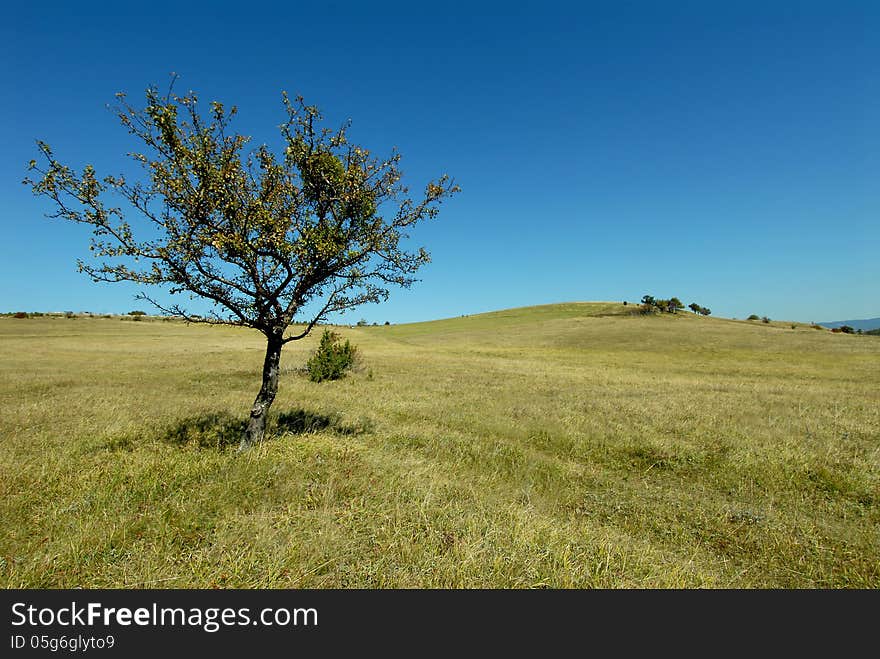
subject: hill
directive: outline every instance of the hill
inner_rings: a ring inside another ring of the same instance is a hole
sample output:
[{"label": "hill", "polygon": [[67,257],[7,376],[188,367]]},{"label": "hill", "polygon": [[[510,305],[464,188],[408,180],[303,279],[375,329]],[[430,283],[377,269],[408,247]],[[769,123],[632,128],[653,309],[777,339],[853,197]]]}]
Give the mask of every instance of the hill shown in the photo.
[{"label": "hill", "polygon": [[880,318],[874,318],[870,319],[863,319],[839,321],[829,321],[817,323],[817,324],[830,329],[841,327],[847,325],[856,330],[860,329],[864,331],[880,329]]},{"label": "hill", "polygon": [[357,346],[363,360],[358,372],[339,382],[315,384],[299,372],[321,334],[287,345],[269,439],[246,455],[234,452],[257,387],[264,348],[257,333],[238,328],[197,326],[150,318],[137,322],[97,318],[0,318],[0,412],[4,421],[0,446],[0,587],[317,588],[733,587],[879,588],[880,584],[880,415],[880,342],[783,323],[753,323],[682,314],[642,317],[615,303],[575,303],[509,310],[409,325],[336,329]]}]

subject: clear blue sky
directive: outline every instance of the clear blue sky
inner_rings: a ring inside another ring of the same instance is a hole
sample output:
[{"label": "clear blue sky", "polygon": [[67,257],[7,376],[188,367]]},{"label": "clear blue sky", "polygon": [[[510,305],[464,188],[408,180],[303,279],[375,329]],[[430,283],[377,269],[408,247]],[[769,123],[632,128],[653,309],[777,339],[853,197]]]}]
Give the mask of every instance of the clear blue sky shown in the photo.
[{"label": "clear blue sky", "polygon": [[38,138],[50,143],[61,160],[76,167],[92,162],[101,174],[126,172],[130,138],[104,106],[121,90],[137,101],[148,83],[166,84],[171,70],[180,74],[178,89],[239,106],[236,129],[276,146],[282,88],[319,106],[334,123],[352,118],[351,139],[380,154],[398,145],[406,180],[415,190],[440,173],[451,173],[462,188],[432,223],[418,227],[413,237],[434,256],[412,289],[395,291],[386,305],[364,307],[346,318],[398,322],[432,319],[516,306],[578,300],[637,300],[645,293],[708,305],[715,315],[741,318],[751,313],[801,321],[878,317],[880,307],[880,3],[835,1],[498,3],[338,2],[17,3],[7,7],[0,33],[3,145],[0,163],[0,311],[49,310],[124,312],[144,305],[133,301],[137,288],[91,282],[75,270],[75,259],[87,253],[88,230],[44,218],[48,206],[20,183]]}]

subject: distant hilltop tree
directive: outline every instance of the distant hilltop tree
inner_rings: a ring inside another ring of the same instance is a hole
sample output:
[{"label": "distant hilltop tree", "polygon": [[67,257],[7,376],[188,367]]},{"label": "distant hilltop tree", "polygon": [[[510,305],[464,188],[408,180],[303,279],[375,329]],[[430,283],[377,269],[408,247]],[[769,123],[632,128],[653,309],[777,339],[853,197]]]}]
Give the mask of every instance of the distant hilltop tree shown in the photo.
[{"label": "distant hilltop tree", "polygon": [[[214,100],[203,110],[195,93],[173,94],[174,79],[164,96],[153,86],[146,90],[146,107],[136,109],[121,92],[114,113],[140,146],[130,156],[142,169],[140,176],[110,175],[101,177],[90,164],[79,173],[59,161],[47,143],[38,141],[39,159],[28,164],[35,177],[24,179],[35,194],[53,201],[55,217],[91,227],[91,250],[104,261],[97,264],[78,261],[78,267],[95,281],[136,283],[164,287],[172,295],[183,294],[209,302],[212,311],[200,318],[177,304],[167,307],[143,293],[139,295],[165,314],[180,316],[191,322],[239,325],[260,330],[267,340],[261,382],[240,448],[249,447],[263,438],[268,413],[278,389],[280,355],[284,344],[306,337],[315,325],[330,314],[388,298],[390,285],[409,287],[417,270],[430,259],[424,248],[411,252],[403,248],[411,227],[437,215],[440,203],[458,190],[447,175],[427,184],[422,195],[412,199],[402,181],[397,152],[382,160],[347,139],[348,123],[336,130],[323,127],[320,110],[281,92],[286,119],[280,127],[284,145],[279,156],[265,144],[245,153],[250,138],[229,129],[236,110]],[[294,319],[304,327],[298,333],[284,336]],[[113,193],[125,202],[125,211],[107,198]]]},{"label": "distant hilltop tree", "polygon": [[707,316],[711,314],[711,310],[696,303],[692,303],[687,306],[693,313],[701,315]]},{"label": "distant hilltop tree", "polygon": [[674,313],[685,308],[683,304],[679,298],[675,297],[668,299],[658,299],[650,295],[645,295],[642,297],[640,309],[642,313],[648,313],[663,312]]}]

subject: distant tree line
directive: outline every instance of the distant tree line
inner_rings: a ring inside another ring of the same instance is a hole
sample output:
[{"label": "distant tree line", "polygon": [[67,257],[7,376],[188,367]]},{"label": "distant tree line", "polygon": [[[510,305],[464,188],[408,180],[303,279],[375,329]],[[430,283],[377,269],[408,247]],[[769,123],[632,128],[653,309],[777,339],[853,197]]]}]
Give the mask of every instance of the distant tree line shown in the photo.
[{"label": "distant tree line", "polygon": [[[644,314],[657,313],[676,313],[686,308],[678,297],[672,297],[668,299],[660,299],[650,295],[644,295],[641,301],[640,312]],[[711,314],[711,310],[694,302],[687,307],[696,314],[707,316]]]}]

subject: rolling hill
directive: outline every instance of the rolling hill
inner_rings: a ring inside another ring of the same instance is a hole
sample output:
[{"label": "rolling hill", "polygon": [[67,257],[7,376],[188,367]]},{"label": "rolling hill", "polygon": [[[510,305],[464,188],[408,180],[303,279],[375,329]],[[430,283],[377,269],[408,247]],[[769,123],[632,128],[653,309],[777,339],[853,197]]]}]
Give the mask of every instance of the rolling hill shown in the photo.
[{"label": "rolling hill", "polygon": [[817,323],[817,324],[830,329],[841,327],[847,325],[856,330],[860,329],[864,331],[873,330],[880,328],[880,318],[873,318],[871,319],[862,319],[839,321],[829,321]]},{"label": "rolling hill", "polygon": [[198,326],[157,319],[0,318],[0,416],[0,587],[313,588],[880,588],[880,341],[814,330],[807,325],[737,321],[689,314],[640,316],[618,303],[571,303],[515,309],[407,325],[335,329],[359,348],[360,368],[340,382],[312,383],[300,372],[320,334],[287,345],[268,440],[243,455],[234,451],[259,382],[264,345],[259,334],[239,328]]}]

